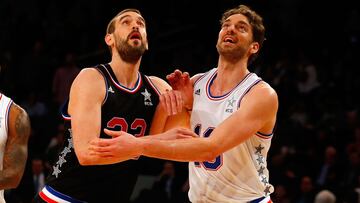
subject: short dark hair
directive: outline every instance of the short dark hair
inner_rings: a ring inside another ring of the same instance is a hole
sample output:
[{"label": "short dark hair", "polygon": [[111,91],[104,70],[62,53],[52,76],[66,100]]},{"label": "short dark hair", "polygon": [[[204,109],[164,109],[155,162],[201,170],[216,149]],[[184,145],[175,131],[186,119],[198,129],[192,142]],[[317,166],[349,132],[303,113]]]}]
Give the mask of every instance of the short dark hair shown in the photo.
[{"label": "short dark hair", "polygon": [[116,16],[112,18],[110,22],[109,22],[106,30],[106,34],[112,34],[115,30],[115,22],[117,18],[118,17],[124,13],[127,12],[133,12],[137,13],[142,16],[141,12],[139,10],[132,8],[127,8],[129,9],[125,9],[119,12]]},{"label": "short dark hair", "polygon": [[[252,29],[253,37],[253,41],[258,42],[260,47],[261,48],[265,39],[265,28],[263,24],[263,20],[262,17],[249,7],[245,5],[239,5],[238,7],[230,9],[224,12],[220,21],[221,25],[225,22],[227,18],[235,14],[241,14],[247,17],[247,18]],[[251,55],[249,59],[250,63],[255,60],[256,56],[257,58],[258,53],[254,53],[256,54]]]}]

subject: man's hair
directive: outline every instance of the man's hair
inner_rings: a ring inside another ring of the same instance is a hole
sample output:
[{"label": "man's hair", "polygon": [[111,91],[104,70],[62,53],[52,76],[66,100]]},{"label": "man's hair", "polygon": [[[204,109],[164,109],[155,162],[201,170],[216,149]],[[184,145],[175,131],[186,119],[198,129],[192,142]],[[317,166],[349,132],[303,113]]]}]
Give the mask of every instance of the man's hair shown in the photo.
[{"label": "man's hair", "polygon": [[129,12],[133,12],[137,13],[142,16],[142,15],[139,10],[132,8],[127,8],[129,9],[125,9],[119,12],[116,16],[112,18],[110,22],[109,22],[106,30],[106,34],[112,34],[115,30],[115,23],[118,17],[124,13]]},{"label": "man's hair", "polygon": [[336,197],[331,191],[327,190],[323,190],[319,192],[315,197],[314,203],[335,203],[336,201]]},{"label": "man's hair", "polygon": [[[254,11],[249,7],[244,5],[239,5],[238,7],[230,9],[224,12],[220,21],[221,25],[226,21],[226,19],[233,15],[237,14],[241,14],[247,17],[247,18],[252,29],[253,37],[253,41],[258,42],[259,44],[259,48],[261,48],[263,43],[265,39],[265,28],[263,24],[263,20],[261,16]],[[249,59],[250,63],[255,60],[256,56],[257,58],[258,53],[254,53],[256,54],[251,55]]]}]

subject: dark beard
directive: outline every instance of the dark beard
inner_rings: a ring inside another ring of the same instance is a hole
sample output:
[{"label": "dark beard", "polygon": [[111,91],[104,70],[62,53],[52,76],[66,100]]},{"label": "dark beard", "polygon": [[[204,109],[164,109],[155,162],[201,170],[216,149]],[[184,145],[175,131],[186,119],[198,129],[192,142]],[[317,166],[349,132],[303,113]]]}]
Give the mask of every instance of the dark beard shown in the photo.
[{"label": "dark beard", "polygon": [[245,48],[241,47],[237,47],[233,49],[226,49],[222,47],[218,44],[216,46],[218,53],[224,57],[227,60],[231,62],[235,62],[239,60],[245,56],[246,50]]},{"label": "dark beard", "polygon": [[133,64],[137,63],[138,61],[144,53],[146,49],[146,48],[143,42],[142,42],[140,46],[134,47],[130,45],[127,41],[128,41],[128,39],[126,40],[118,39],[116,44],[117,50],[120,56],[125,62]]}]

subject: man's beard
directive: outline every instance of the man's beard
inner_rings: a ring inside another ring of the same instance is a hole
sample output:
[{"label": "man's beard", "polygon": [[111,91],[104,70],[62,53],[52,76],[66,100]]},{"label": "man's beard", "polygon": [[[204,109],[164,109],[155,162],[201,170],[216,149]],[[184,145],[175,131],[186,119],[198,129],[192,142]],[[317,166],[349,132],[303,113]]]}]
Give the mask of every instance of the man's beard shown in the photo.
[{"label": "man's beard", "polygon": [[117,38],[119,39],[116,39],[116,47],[119,54],[122,59],[123,60],[128,63],[134,64],[137,63],[146,50],[145,44],[142,41],[140,46],[131,46],[128,42],[129,39],[125,40],[121,39]]},{"label": "man's beard", "polygon": [[232,62],[235,62],[239,60],[245,56],[246,52],[246,48],[240,46],[233,48],[225,48],[223,47],[218,43],[216,46],[218,53],[223,56],[226,60],[228,60]]}]

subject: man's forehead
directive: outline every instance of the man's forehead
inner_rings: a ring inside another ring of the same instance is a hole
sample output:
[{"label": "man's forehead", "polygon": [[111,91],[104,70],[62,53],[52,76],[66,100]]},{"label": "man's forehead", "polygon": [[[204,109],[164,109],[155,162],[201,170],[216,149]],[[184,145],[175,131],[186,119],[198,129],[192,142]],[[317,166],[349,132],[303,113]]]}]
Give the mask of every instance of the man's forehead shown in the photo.
[{"label": "man's forehead", "polygon": [[246,16],[242,14],[232,14],[234,15],[230,15],[225,21],[226,22],[230,21],[237,22],[241,22],[241,21],[246,23],[248,24],[249,22]]},{"label": "man's forehead", "polygon": [[125,12],[118,16],[118,20],[125,19],[123,18],[130,17],[139,18],[143,20],[144,21],[143,17],[138,13],[133,11],[128,11],[126,12]]}]

